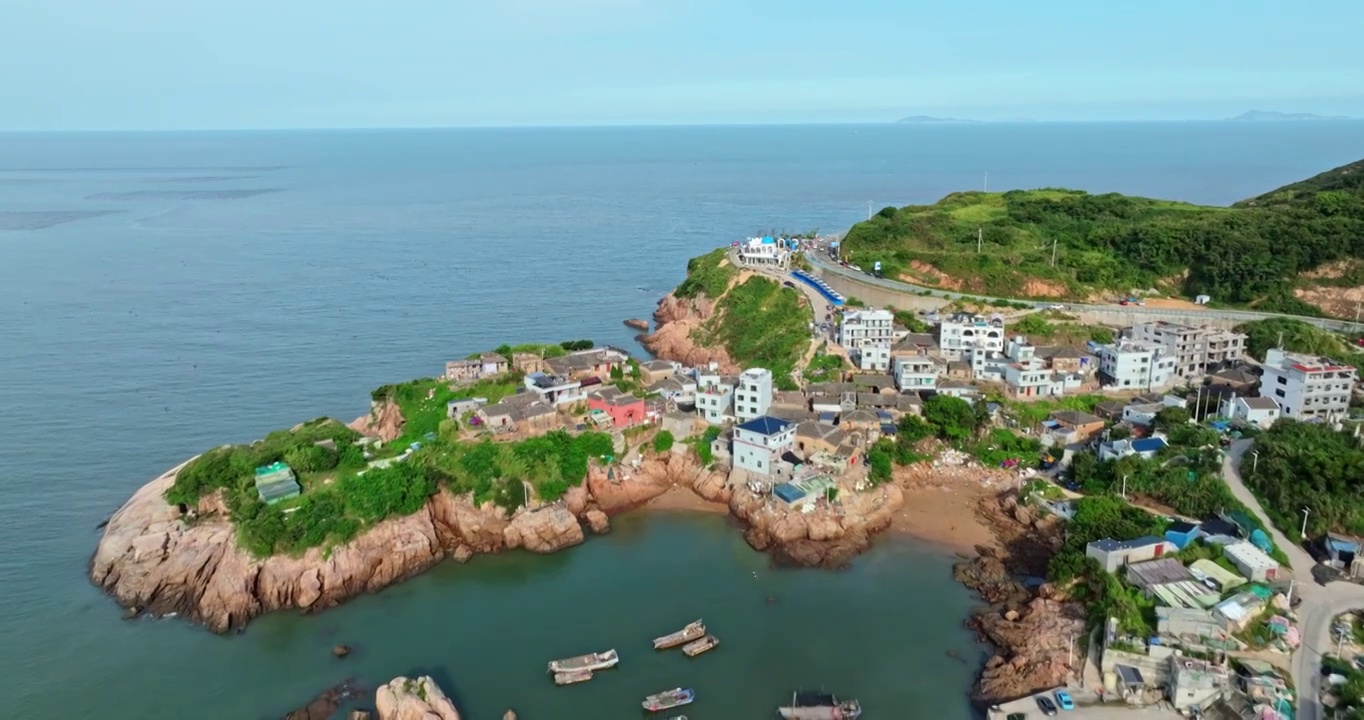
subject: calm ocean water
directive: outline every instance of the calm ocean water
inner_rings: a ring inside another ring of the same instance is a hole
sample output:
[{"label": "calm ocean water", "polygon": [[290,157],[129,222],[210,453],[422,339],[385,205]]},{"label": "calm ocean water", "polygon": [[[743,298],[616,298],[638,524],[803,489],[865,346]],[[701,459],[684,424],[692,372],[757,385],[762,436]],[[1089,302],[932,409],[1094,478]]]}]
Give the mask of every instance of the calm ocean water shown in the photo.
[{"label": "calm ocean water", "polygon": [[[145,480],[194,452],[326,413],[347,419],[364,411],[372,386],[438,371],[444,360],[505,342],[578,338],[629,344],[623,318],[642,316],[681,278],[687,257],[763,229],[841,229],[882,205],[931,201],[951,191],[979,187],[987,171],[991,188],[1066,186],[1224,204],[1364,156],[1364,123],[1204,123],[413,131],[180,134],[0,135],[0,554],[0,692],[14,716],[84,718],[271,718],[348,673],[373,681],[416,671],[434,672],[477,719],[517,706],[524,718],[586,719],[632,713],[639,695],[683,682],[699,688],[695,718],[761,717],[792,685],[823,685],[862,696],[870,717],[968,717],[964,695],[974,668],[944,658],[948,649],[975,658],[978,651],[958,625],[970,602],[948,577],[950,559],[906,542],[886,542],[847,573],[771,572],[720,519],[666,516],[626,519],[617,533],[560,556],[483,558],[466,567],[446,566],[406,585],[317,617],[273,616],[241,636],[221,639],[176,621],[126,623],[84,576],[99,523]],[[619,645],[627,660],[620,673],[580,688],[550,689],[539,673],[547,654],[578,652],[602,643]],[[725,646],[691,664],[632,650],[632,645],[698,613],[724,632]],[[326,651],[336,641],[358,645],[357,656],[339,664]]]}]

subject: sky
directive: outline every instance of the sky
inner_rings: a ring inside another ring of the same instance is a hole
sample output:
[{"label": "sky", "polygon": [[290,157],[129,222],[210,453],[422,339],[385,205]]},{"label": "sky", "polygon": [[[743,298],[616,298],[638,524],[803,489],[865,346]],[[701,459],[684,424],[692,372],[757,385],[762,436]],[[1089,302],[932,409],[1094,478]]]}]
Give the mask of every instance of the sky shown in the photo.
[{"label": "sky", "polygon": [[993,120],[1129,120],[1216,119],[1255,109],[1364,116],[1364,54],[1357,51],[1364,13],[1361,0],[920,0],[46,0],[3,0],[0,27],[0,130],[112,130],[842,122],[879,122],[919,114]]}]

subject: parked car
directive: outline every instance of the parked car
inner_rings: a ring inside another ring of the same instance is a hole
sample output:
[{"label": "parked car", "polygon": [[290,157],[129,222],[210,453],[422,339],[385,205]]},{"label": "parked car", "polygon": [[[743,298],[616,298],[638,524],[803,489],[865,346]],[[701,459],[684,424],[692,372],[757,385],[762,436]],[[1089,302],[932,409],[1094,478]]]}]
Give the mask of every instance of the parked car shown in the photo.
[{"label": "parked car", "polygon": [[1074,704],[1067,690],[1056,690],[1054,694],[1057,704],[1064,710],[1074,710]]},{"label": "parked car", "polygon": [[1026,720],[1026,715],[1023,713],[1011,713],[1006,716],[1006,720]]},{"label": "parked car", "polygon": [[1051,700],[1051,699],[1044,695],[1038,695],[1036,698],[1036,703],[1043,714],[1049,717],[1057,716],[1057,707]]}]

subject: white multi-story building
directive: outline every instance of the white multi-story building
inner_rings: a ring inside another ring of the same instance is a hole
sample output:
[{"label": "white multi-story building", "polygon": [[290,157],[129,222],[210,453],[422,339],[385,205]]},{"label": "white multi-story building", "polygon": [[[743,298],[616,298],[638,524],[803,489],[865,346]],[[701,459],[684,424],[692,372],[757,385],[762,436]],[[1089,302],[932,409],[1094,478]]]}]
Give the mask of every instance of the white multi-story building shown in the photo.
[{"label": "white multi-story building", "polygon": [[942,319],[939,326],[939,346],[944,357],[950,360],[959,360],[967,350],[972,348],[986,352],[1002,352],[1005,347],[1005,322],[1003,317],[997,314],[988,317],[963,313]]},{"label": "white multi-story building", "polygon": [[742,264],[750,266],[762,266],[778,268],[784,268],[788,266],[791,253],[788,241],[784,238],[776,238],[769,236],[748,238],[738,244],[738,256]]},{"label": "white multi-story building", "polygon": [[796,427],[795,423],[768,416],[762,416],[747,421],[735,427],[732,452],[735,467],[759,474],[768,475],[772,474],[779,458],[794,446]]},{"label": "white multi-story building", "polygon": [[1239,359],[1243,356],[1247,335],[1211,327],[1197,327],[1164,321],[1155,321],[1131,326],[1124,334],[1129,339],[1165,346],[1167,356],[1175,359],[1175,376],[1181,379],[1191,379],[1204,375],[1209,365]]},{"label": "white multi-story building", "polygon": [[734,417],[743,422],[766,415],[771,406],[773,395],[773,375],[768,369],[754,368],[743,371],[740,375],[734,394]]},{"label": "white multi-story building", "polygon": [[869,371],[886,372],[890,370],[891,360],[891,347],[889,343],[883,342],[862,344],[855,352],[858,367],[862,370]]},{"label": "white multi-story building", "polygon": [[1304,420],[1320,419],[1331,420],[1347,415],[1350,397],[1357,380],[1356,368],[1325,358],[1271,349],[1266,352],[1260,389],[1260,395],[1274,400],[1282,409],[1283,417]]},{"label": "white multi-story building", "polygon": [[895,357],[893,372],[897,387],[903,392],[911,393],[923,390],[932,390],[936,388],[939,377],[943,374],[945,367],[941,360],[927,355],[902,355]]},{"label": "white multi-story building", "polygon": [[1163,389],[1175,380],[1176,358],[1168,355],[1165,345],[1129,340],[1122,340],[1116,343],[1098,346],[1099,370],[1101,383],[1113,388],[1143,390]]},{"label": "white multi-story building", "polygon": [[698,374],[694,401],[698,414],[709,424],[720,424],[730,417],[734,394],[734,385],[726,378],[719,374]]},{"label": "white multi-story building", "polygon": [[840,328],[839,343],[850,350],[870,344],[884,344],[888,350],[894,339],[893,315],[890,311],[882,309],[851,310],[844,314]]}]

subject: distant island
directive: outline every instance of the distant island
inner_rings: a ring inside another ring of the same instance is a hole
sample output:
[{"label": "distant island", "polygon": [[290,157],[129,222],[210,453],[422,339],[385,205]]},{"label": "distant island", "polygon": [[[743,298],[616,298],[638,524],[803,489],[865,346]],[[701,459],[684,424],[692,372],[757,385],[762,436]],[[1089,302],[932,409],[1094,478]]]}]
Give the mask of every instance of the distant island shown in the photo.
[{"label": "distant island", "polygon": [[921,115],[903,117],[895,121],[896,123],[913,124],[950,124],[973,123],[980,122],[972,119],[964,119],[948,117],[940,117]]},{"label": "distant island", "polygon": [[1310,113],[1289,113],[1274,111],[1251,110],[1234,117],[1227,119],[1231,121],[1295,121],[1318,120],[1349,120],[1356,119],[1346,116],[1327,116]]}]

